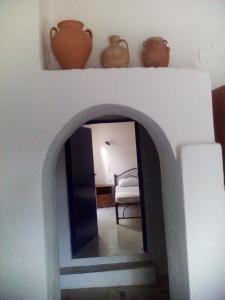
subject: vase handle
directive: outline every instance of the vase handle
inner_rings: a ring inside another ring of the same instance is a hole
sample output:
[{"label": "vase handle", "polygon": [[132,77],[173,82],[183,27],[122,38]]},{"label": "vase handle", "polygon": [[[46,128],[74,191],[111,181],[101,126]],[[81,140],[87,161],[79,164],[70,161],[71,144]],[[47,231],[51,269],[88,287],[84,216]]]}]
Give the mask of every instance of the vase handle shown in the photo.
[{"label": "vase handle", "polygon": [[129,47],[127,41],[123,39],[120,39],[118,43],[118,44],[122,42],[124,42],[126,46],[127,50],[129,50]]},{"label": "vase handle", "polygon": [[[50,29],[50,39],[52,39],[53,37],[58,32],[58,29],[56,27],[53,27]],[[55,33],[55,34],[54,34]]]},{"label": "vase handle", "polygon": [[92,40],[93,35],[91,30],[90,29],[86,29],[85,32],[87,32],[90,36]]}]

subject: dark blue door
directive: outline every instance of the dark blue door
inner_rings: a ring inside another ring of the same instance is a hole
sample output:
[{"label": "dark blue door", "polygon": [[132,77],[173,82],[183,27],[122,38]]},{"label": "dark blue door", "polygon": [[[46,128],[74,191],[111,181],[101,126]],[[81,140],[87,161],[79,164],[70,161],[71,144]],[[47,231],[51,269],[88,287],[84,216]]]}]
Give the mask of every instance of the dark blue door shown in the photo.
[{"label": "dark blue door", "polygon": [[66,143],[66,161],[67,171],[68,193],[69,206],[70,224],[71,237],[72,255],[75,256],[79,250],[83,247],[94,237],[98,234],[96,204],[96,194],[94,174],[93,154],[91,129],[82,127],[76,131]]}]

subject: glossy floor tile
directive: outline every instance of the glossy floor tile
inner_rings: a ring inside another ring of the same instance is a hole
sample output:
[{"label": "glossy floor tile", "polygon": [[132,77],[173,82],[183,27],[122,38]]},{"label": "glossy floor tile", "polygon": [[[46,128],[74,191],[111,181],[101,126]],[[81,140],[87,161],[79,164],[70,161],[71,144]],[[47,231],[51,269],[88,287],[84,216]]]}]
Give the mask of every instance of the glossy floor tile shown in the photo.
[{"label": "glossy floor tile", "polygon": [[[114,206],[109,208],[101,208],[97,209],[98,223],[98,236],[93,239],[77,254],[76,258],[103,256],[129,255],[134,254],[143,253],[143,245],[142,228],[141,219],[129,219],[121,220],[119,225],[116,224],[115,210]],[[133,206],[129,206],[125,212],[127,216],[135,216],[140,214],[140,208]],[[120,208],[120,214],[122,214],[122,208]]]}]

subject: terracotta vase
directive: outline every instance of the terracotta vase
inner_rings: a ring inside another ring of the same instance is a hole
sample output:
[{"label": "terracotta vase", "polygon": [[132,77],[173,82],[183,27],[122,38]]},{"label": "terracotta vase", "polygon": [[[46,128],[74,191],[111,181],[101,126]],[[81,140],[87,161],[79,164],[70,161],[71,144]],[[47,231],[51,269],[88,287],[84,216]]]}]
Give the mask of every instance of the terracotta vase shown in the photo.
[{"label": "terracotta vase", "polygon": [[147,39],[143,44],[143,48],[144,46],[142,57],[144,66],[147,67],[168,67],[170,58],[169,55],[170,49],[167,45],[167,41],[160,37],[154,37]]},{"label": "terracotta vase", "polygon": [[[104,68],[115,68],[128,67],[129,63],[129,48],[127,43],[125,39],[120,39],[120,36],[116,35],[114,35],[109,38],[110,42],[110,46],[103,51],[101,57],[101,62]],[[126,44],[124,45],[126,46],[122,46],[122,43]]]},{"label": "terracotta vase", "polygon": [[90,29],[83,30],[84,25],[82,22],[74,20],[66,20],[58,23],[58,28],[55,27],[51,28],[50,33],[51,47],[54,54],[61,67],[64,69],[83,69],[90,55],[92,48],[92,33]]}]

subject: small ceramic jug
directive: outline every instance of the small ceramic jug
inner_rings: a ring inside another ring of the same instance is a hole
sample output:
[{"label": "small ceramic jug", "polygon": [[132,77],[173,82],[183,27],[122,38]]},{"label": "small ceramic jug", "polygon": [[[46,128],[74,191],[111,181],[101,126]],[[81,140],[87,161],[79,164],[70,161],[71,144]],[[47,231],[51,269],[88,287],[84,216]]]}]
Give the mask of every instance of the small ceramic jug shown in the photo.
[{"label": "small ceramic jug", "polygon": [[144,42],[143,45],[144,48],[142,56],[144,66],[147,67],[168,67],[169,63],[169,55],[170,49],[167,45],[167,41],[165,40],[161,37],[151,37]]},{"label": "small ceramic jug", "polygon": [[[115,68],[128,67],[129,63],[129,49],[126,40],[122,39],[121,40],[119,35],[114,35],[109,38],[110,42],[110,46],[103,51],[101,57],[101,62],[104,68]],[[120,44],[124,43],[125,47]]]},{"label": "small ceramic jug", "polygon": [[51,48],[57,60],[63,69],[83,69],[90,55],[92,48],[92,33],[90,29],[83,30],[84,25],[82,22],[74,20],[65,20],[58,23],[58,28],[55,27],[51,28],[50,33]]}]

